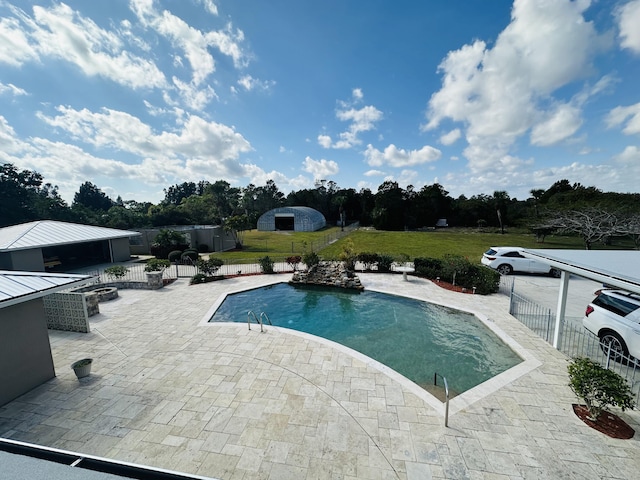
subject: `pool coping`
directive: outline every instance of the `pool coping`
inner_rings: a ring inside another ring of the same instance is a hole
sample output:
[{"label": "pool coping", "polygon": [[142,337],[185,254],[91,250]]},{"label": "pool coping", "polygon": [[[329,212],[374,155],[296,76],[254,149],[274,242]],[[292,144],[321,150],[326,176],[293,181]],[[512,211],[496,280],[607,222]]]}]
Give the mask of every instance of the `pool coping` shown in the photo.
[{"label": "pool coping", "polygon": [[[404,297],[462,311],[473,315],[477,318],[521,358],[522,362],[468,390],[458,395],[449,401],[449,415],[452,415],[508,385],[542,365],[543,363],[498,326],[486,315],[477,311],[444,302],[439,302],[417,296],[378,287],[365,285],[365,290]],[[263,328],[273,329],[278,332],[299,337],[331,347],[371,367],[395,381],[428,404],[441,415],[445,416],[445,403],[406,377],[378,361],[359,352],[337,342],[304,332],[277,326],[268,325]],[[249,286],[241,286],[223,293],[217,298],[197,325],[203,327],[232,327],[237,328],[242,322],[213,322],[209,321],[228,295],[234,294],[281,283],[290,283],[282,278],[274,278],[266,277],[263,282]]]}]

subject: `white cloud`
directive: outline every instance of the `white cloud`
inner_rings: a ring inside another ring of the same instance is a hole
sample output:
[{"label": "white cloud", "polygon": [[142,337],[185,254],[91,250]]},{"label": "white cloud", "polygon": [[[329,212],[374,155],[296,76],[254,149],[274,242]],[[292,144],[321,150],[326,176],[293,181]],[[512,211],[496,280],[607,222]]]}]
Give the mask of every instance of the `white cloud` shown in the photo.
[{"label": "white cloud", "polygon": [[10,83],[8,84],[4,84],[0,82],[0,95],[7,93],[13,96],[16,96],[27,95],[27,93],[24,89],[17,87],[14,85]]},{"label": "white cloud", "polygon": [[557,107],[555,111],[548,112],[546,119],[534,126],[531,132],[531,144],[541,146],[547,146],[555,144],[571,136],[582,126],[581,110],[569,104],[562,104]]},{"label": "white cloud", "polygon": [[303,170],[307,172],[312,174],[314,178],[325,178],[329,176],[337,174],[339,171],[338,165],[335,161],[322,159],[317,161],[312,159],[311,157],[307,156],[303,163]]},{"label": "white cloud", "polygon": [[201,0],[203,4],[207,11],[213,15],[218,15],[218,11],[217,6],[214,2],[213,0]]},{"label": "white cloud", "polygon": [[633,166],[640,173],[640,146],[627,146],[622,153],[613,158],[614,160],[626,166]]},{"label": "white cloud", "polygon": [[[561,101],[549,101],[557,90],[570,83],[581,79],[591,71],[593,56],[607,45],[606,38],[598,36],[592,23],[584,20],[583,13],[591,3],[587,0],[574,1],[564,0],[514,0],[511,23],[500,33],[492,49],[480,40],[449,53],[438,68],[443,74],[442,88],[431,97],[428,108],[426,130],[434,129],[446,118],[465,124],[468,146],[464,152],[472,171],[477,173],[493,167],[495,162],[508,155],[515,141],[531,129],[536,129],[532,137],[539,144],[546,142],[541,134],[548,134],[552,125],[561,126],[561,132],[554,132],[554,142],[573,133],[579,122],[579,109],[581,102],[577,100],[572,104],[573,110],[567,108],[558,110],[557,103],[566,103]],[[553,111],[545,112],[550,104]]]},{"label": "white cloud", "polygon": [[620,125],[626,122],[626,126],[622,130],[626,135],[640,134],[640,103],[638,103],[633,105],[624,107],[619,106],[610,111],[605,120],[609,128]]},{"label": "white cloud", "polygon": [[340,133],[335,143],[329,135],[318,135],[318,142],[323,148],[346,149],[350,148],[363,142],[357,137],[361,133],[375,129],[375,124],[383,118],[383,113],[372,105],[365,106],[357,109],[354,105],[363,99],[363,94],[361,89],[357,88],[352,91],[352,102],[339,101],[340,108],[336,110],[336,118],[342,121],[351,122],[347,131]]},{"label": "white cloud", "polygon": [[[172,80],[182,102],[182,104],[194,111],[201,111],[212,100],[217,97],[215,91],[208,85],[204,86],[204,88],[200,88],[192,83],[183,82],[175,76]],[[170,104],[176,103],[171,100],[168,95],[165,95],[165,100]]]},{"label": "white cloud", "polygon": [[244,75],[238,80],[238,84],[243,87],[246,91],[259,90],[267,91],[271,89],[275,85],[275,81],[267,81],[261,80],[254,78],[250,75]]},{"label": "white cloud", "polygon": [[165,77],[155,64],[149,60],[134,55],[124,50],[121,40],[114,34],[98,27],[92,20],[82,17],[65,4],[59,4],[49,9],[38,6],[33,7],[35,21],[32,36],[37,41],[37,49],[41,55],[49,55],[76,64],[87,76],[101,76],[131,88],[154,87],[162,87],[166,85]]},{"label": "white cloud", "polygon": [[413,150],[407,151],[403,149],[398,149],[395,145],[391,144],[381,151],[369,144],[364,152],[365,158],[368,164],[375,167],[386,165],[397,167],[413,166],[436,161],[440,158],[441,152],[433,147],[427,145],[418,150]]},{"label": "white cloud", "polygon": [[101,148],[105,147],[112,148],[144,157],[157,158],[163,157],[191,159],[194,165],[202,161],[212,169],[219,168],[219,174],[239,168],[234,165],[240,154],[252,150],[249,142],[232,128],[215,122],[209,122],[195,115],[188,116],[178,133],[166,131],[156,135],[149,126],[128,113],[104,108],[98,114],[87,109],[77,110],[61,106],[57,108],[59,115],[51,118],[39,112],[37,117],[50,125],[66,131],[76,139]]},{"label": "white cloud", "polygon": [[451,145],[457,141],[461,136],[461,130],[457,128],[456,128],[445,134],[440,137],[440,142],[444,145]]},{"label": "white cloud", "polygon": [[372,169],[367,171],[364,174],[364,176],[382,176],[386,175],[386,172],[378,170]]},{"label": "white cloud", "polygon": [[317,139],[319,144],[320,145],[325,148],[330,148],[331,146],[332,141],[330,136],[326,135],[318,135]]},{"label": "white cloud", "polygon": [[[192,82],[197,86],[202,84],[209,75],[215,71],[215,60],[208,50],[209,47],[215,47],[224,55],[231,57],[236,67],[243,67],[246,63],[245,55],[239,45],[244,39],[244,33],[239,30],[234,31],[230,22],[223,31],[211,31],[204,33],[191,26],[181,19],[167,10],[159,11],[154,7],[154,2],[147,0],[131,0],[131,8],[137,16],[142,24],[152,28],[172,42],[173,46],[182,50],[192,69]],[[216,7],[212,2],[207,2],[211,6]]]},{"label": "white cloud", "polygon": [[2,18],[0,21],[0,63],[4,63],[13,66],[20,66],[24,63],[29,61],[38,60],[38,55],[36,49],[30,43],[26,34],[22,29],[18,20],[14,18]]},{"label": "white cloud", "polygon": [[282,173],[275,170],[267,172],[260,167],[254,164],[243,164],[243,176],[248,177],[249,179],[249,183],[256,185],[265,185],[268,180],[273,180],[280,191],[285,192],[313,187],[313,179],[308,178],[301,175],[293,178],[288,177]]},{"label": "white cloud", "polygon": [[636,53],[640,53],[640,0],[632,0],[625,4],[618,10],[616,15],[618,22],[620,41],[621,46],[631,50]]}]

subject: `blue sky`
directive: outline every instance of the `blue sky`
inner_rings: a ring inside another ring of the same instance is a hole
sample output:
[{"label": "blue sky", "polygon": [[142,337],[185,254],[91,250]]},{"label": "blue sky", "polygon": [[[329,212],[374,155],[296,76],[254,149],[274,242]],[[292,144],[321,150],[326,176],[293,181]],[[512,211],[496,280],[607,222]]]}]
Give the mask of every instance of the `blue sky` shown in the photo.
[{"label": "blue sky", "polygon": [[224,179],[234,186],[263,185],[271,178],[284,193],[314,186],[315,179],[334,180],[339,187],[376,190],[385,179],[420,188],[438,181],[453,197],[505,190],[513,197],[527,199],[532,188],[546,188],[561,178],[610,191],[640,193],[640,0],[537,0],[381,1],[212,0],[0,1],[0,161],[40,172],[69,202],[82,183],[89,180],[115,199],[160,202],[164,189],[179,182]]}]

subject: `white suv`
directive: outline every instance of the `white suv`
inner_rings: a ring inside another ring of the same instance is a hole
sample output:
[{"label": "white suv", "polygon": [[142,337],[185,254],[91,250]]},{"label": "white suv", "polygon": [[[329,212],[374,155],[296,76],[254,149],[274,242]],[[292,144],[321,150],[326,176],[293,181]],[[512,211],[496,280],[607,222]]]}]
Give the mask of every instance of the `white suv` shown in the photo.
[{"label": "white suv", "polygon": [[595,299],[587,306],[583,323],[585,328],[599,337],[602,350],[606,353],[610,346],[613,359],[619,360],[621,356],[632,356],[640,359],[640,295],[620,290],[601,290]]},{"label": "white suv", "polygon": [[495,269],[503,275],[508,275],[517,272],[549,274],[557,278],[560,277],[560,271],[543,262],[522,256],[523,247],[492,247],[484,253],[480,263]]}]

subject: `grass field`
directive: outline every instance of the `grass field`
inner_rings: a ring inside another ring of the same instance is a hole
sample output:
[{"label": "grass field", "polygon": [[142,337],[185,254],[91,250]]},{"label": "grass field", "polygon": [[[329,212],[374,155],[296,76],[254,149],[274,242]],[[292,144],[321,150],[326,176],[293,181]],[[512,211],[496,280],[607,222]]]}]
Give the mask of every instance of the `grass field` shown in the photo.
[{"label": "grass field", "polygon": [[[384,253],[392,255],[406,255],[411,259],[418,257],[426,257],[441,258],[446,254],[457,254],[479,262],[482,255],[490,246],[517,246],[531,248],[583,248],[581,240],[575,237],[547,237],[544,243],[536,243],[535,236],[531,234],[517,233],[485,233],[467,229],[449,229],[424,232],[392,232],[369,230],[357,230],[347,237],[352,241],[357,252],[367,252]],[[321,255],[328,258],[333,258],[338,256],[342,250],[344,239],[322,250]]]},{"label": "grass field", "polygon": [[[245,247],[242,251],[222,252],[214,255],[228,263],[235,261],[253,261],[259,257],[268,255],[274,258],[280,258],[295,254],[299,255],[307,251],[316,251],[323,259],[334,259],[338,257],[347,238],[352,241],[356,252],[372,252],[397,256],[406,255],[411,259],[418,257],[433,257],[440,258],[449,253],[461,255],[479,261],[483,253],[491,246],[516,246],[531,248],[584,249],[581,238],[570,236],[548,236],[543,243],[537,243],[534,235],[525,233],[509,233],[481,232],[474,229],[446,229],[424,232],[393,232],[362,229],[355,231],[339,240],[340,228],[332,227],[316,232],[267,232],[254,230],[246,232],[244,242]],[[617,244],[610,248],[631,248],[630,244]],[[604,248],[598,245],[593,248]]]}]

